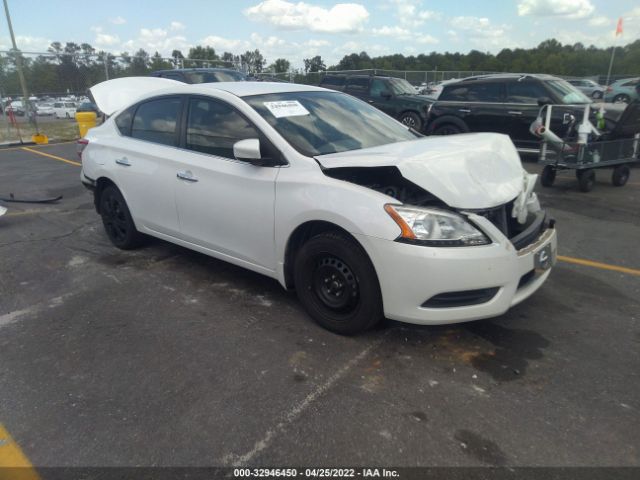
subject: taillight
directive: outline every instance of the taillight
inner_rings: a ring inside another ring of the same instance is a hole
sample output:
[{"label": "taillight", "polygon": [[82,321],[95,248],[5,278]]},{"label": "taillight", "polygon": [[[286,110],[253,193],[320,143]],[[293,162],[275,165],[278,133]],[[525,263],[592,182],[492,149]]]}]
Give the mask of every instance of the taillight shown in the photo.
[{"label": "taillight", "polygon": [[607,92],[611,92],[613,90],[611,86],[607,86],[606,90]]},{"label": "taillight", "polygon": [[78,157],[79,157],[80,161],[82,161],[82,154],[84,150],[89,143],[90,142],[86,139],[82,138],[77,141],[76,145],[76,149]]}]

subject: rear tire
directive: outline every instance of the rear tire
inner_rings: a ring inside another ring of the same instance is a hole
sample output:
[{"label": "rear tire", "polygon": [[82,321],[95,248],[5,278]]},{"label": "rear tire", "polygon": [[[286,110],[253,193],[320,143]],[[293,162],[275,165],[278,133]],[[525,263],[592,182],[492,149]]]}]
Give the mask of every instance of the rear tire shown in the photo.
[{"label": "rear tire", "polygon": [[612,174],[612,184],[617,187],[621,187],[625,185],[629,179],[630,173],[630,168],[626,165],[620,165],[615,167]]},{"label": "rear tire", "polygon": [[100,212],[105,230],[111,242],[118,248],[125,250],[135,249],[143,243],[145,237],[136,228],[125,200],[118,188],[113,185],[109,185],[101,192],[100,199]]},{"label": "rear tire", "polygon": [[462,129],[456,125],[451,123],[447,123],[436,127],[433,131],[433,135],[449,135],[462,133]]},{"label": "rear tire", "polygon": [[592,98],[595,99],[601,99],[603,96],[603,92],[598,91],[594,91],[592,94]]},{"label": "rear tire", "polygon": [[576,170],[576,174],[580,191],[585,192],[585,193],[591,191],[595,185],[595,181],[596,177],[595,172],[591,169],[587,169],[583,170]]},{"label": "rear tire", "polygon": [[400,115],[399,120],[402,123],[406,126],[414,129],[419,132],[422,130],[422,121],[418,114],[414,112],[405,112]]},{"label": "rear tire", "polygon": [[550,165],[546,165],[543,169],[541,175],[541,183],[543,187],[549,187],[553,186],[556,176],[556,169]]},{"label": "rear tire", "polygon": [[628,103],[630,102],[630,98],[628,95],[624,94],[617,94],[613,99],[613,103]]},{"label": "rear tire", "polygon": [[383,309],[380,288],[376,272],[366,253],[359,244],[345,234],[338,232],[325,232],[311,238],[297,252],[294,263],[294,281],[298,298],[310,316],[321,326],[333,332],[343,335],[354,335],[368,330],[383,318]]}]

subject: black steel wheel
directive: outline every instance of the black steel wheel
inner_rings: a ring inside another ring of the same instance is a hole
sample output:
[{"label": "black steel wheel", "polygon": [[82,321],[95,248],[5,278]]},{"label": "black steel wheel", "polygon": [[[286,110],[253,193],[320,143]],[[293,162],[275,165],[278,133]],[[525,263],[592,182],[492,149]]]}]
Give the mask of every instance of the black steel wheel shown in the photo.
[{"label": "black steel wheel", "polygon": [[553,186],[556,176],[556,169],[550,165],[546,165],[543,169],[541,175],[541,182],[542,186],[547,187]]},{"label": "black steel wheel", "polygon": [[619,187],[624,186],[627,182],[629,178],[630,174],[630,168],[626,165],[619,165],[614,168],[612,175],[612,185]]},{"label": "black steel wheel", "polygon": [[143,241],[144,237],[136,228],[124,198],[119,190],[115,186],[111,185],[105,188],[100,195],[100,201],[99,206],[104,228],[111,242],[117,247],[124,250],[133,249],[141,245]]},{"label": "black steel wheel", "polygon": [[594,169],[586,169],[582,170],[576,170],[576,174],[580,191],[584,192],[588,192],[592,190],[595,185],[596,176]]},{"label": "black steel wheel", "polygon": [[405,112],[399,117],[400,122],[408,127],[412,128],[417,131],[420,132],[422,128],[422,121],[418,114],[414,112]]},{"label": "black steel wheel", "polygon": [[447,123],[437,127],[433,131],[433,135],[449,135],[462,133],[462,130],[456,125],[451,123]]},{"label": "black steel wheel", "polygon": [[298,297],[309,314],[318,324],[331,331],[345,335],[353,335],[365,331],[373,326],[383,318],[382,300],[376,272],[367,255],[360,245],[347,235],[339,232],[325,232],[313,237],[304,244],[296,254],[294,265],[294,282]]}]

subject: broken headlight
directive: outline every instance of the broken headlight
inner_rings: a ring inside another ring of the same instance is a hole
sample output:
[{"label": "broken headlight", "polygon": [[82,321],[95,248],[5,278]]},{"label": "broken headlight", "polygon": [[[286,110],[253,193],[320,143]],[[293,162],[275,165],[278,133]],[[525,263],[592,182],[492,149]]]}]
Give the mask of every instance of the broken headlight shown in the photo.
[{"label": "broken headlight", "polygon": [[491,243],[486,236],[463,217],[457,214],[442,210],[394,205],[386,204],[385,209],[401,229],[400,239],[408,242],[433,246],[472,246],[485,245]]}]

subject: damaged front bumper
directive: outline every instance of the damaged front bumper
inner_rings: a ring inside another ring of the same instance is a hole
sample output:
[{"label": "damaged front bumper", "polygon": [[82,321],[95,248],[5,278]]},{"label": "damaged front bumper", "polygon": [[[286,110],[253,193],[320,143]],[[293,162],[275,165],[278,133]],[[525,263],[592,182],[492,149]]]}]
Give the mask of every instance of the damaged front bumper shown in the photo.
[{"label": "damaged front bumper", "polygon": [[478,217],[478,222],[491,238],[493,243],[485,246],[444,248],[419,246],[355,234],[367,251],[374,264],[381,286],[385,315],[390,319],[419,324],[448,324],[499,316],[534,293],[546,280],[555,261],[557,249],[556,231],[551,222],[528,246],[518,250],[490,221]]}]

